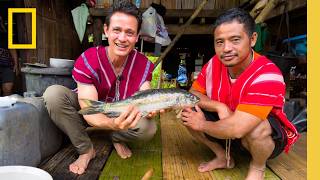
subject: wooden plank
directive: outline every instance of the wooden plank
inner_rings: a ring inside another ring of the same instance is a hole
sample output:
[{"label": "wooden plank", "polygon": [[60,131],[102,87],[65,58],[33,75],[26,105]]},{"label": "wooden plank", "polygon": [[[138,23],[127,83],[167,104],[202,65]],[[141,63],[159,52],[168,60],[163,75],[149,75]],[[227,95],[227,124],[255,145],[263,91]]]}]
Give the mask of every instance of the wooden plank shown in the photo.
[{"label": "wooden plank", "polygon": [[[182,125],[178,121],[175,117],[175,114],[172,112],[168,112],[160,116],[162,117],[160,119],[161,124],[162,138],[162,154],[163,178],[167,180],[180,179],[211,179],[214,177],[213,174],[207,172],[205,173],[199,173],[197,170],[198,162],[205,161],[205,157],[209,156],[210,152],[202,145],[196,142]],[[199,155],[199,156],[195,156],[195,154]],[[204,154],[200,155],[199,154]]]},{"label": "wooden plank", "polygon": [[[192,9],[183,9],[179,10],[171,9],[167,9],[166,13],[165,18],[184,17],[188,17],[188,18],[193,14],[194,10]],[[219,9],[217,9],[213,11],[211,10],[201,10],[199,13],[197,17],[208,17],[215,18],[225,10]],[[95,16],[106,16],[107,14],[107,10],[103,8],[90,8],[89,11],[90,15]],[[143,9],[140,9],[143,13],[146,9],[141,8]],[[201,1],[202,3],[202,0]]]},{"label": "wooden plank", "polygon": [[[171,112],[162,115],[160,119],[161,124],[162,140],[162,155],[163,175],[163,179],[169,180],[182,179],[245,179],[250,160],[250,156],[236,152],[232,153],[233,157],[235,158],[236,166],[232,169],[221,169],[203,173],[198,172],[197,168],[201,162],[211,160],[214,156],[212,152],[208,148],[201,144],[196,141],[190,134],[187,130],[175,116],[175,113]],[[266,170],[265,179],[280,179],[274,173],[267,168]]]},{"label": "wooden plank", "polygon": [[[148,170],[153,169],[153,174],[151,179],[162,179],[161,153],[161,131],[158,123],[158,128],[157,132],[155,136],[151,141],[147,142],[140,142],[128,143],[133,153],[132,157],[128,159],[122,159],[117,155],[116,150],[112,152],[98,180],[121,179],[141,179]],[[159,122],[159,118],[157,118],[157,122]]]},{"label": "wooden plank", "polygon": [[168,9],[177,9],[176,6],[176,0],[161,0],[161,4],[167,8]]},{"label": "wooden plank", "polygon": [[[204,9],[209,10],[217,9],[216,6],[216,0],[208,0],[207,4],[205,5]],[[226,1],[221,1],[224,2]]]},{"label": "wooden plank", "polygon": [[195,5],[195,1],[193,0],[180,0],[181,6],[182,8],[180,9],[194,9]]},{"label": "wooden plank", "polygon": [[[213,34],[213,25],[205,24],[200,25],[192,24],[187,27],[184,33],[184,35],[200,34],[204,34],[211,35]],[[169,25],[166,25],[168,29],[168,33],[171,34],[176,34],[181,31],[181,26],[179,25],[167,24]]]},{"label": "wooden plank", "polygon": [[[149,8],[152,3],[159,4],[160,4],[160,0],[141,0],[141,3],[140,8],[145,9]],[[133,0],[134,5],[135,4],[135,0]]]},{"label": "wooden plank", "polygon": [[[177,10],[183,9],[183,0],[176,0],[176,6],[175,6]],[[192,8],[191,7],[191,9],[192,9]]]},{"label": "wooden plank", "polygon": [[78,154],[72,145],[66,147],[61,150],[56,154],[48,161],[44,164],[42,164],[38,167],[48,172],[52,176],[54,180],[60,180],[65,179],[70,180],[75,179],[80,180],[92,180],[98,178],[103,167],[109,155],[112,150],[112,144],[106,140],[106,136],[98,135],[93,135],[89,137],[91,137],[96,151],[96,156],[89,164],[85,174],[81,175],[75,175],[69,171],[69,164],[75,161],[78,156]]},{"label": "wooden plank", "polygon": [[268,162],[268,166],[279,176],[283,179],[286,180],[292,180],[290,179],[301,180],[306,179],[307,175],[307,133],[303,133],[300,138],[288,154],[283,153],[276,158]]},{"label": "wooden plank", "polygon": [[[288,3],[287,6],[287,11],[289,12],[296,9],[302,8],[307,6],[307,1],[305,0],[291,0],[289,1],[285,1]],[[268,15],[264,20],[264,21],[268,21],[267,20],[275,17],[281,15],[284,11],[284,7],[285,7],[283,3],[281,4],[283,5],[280,5],[274,8]]]}]

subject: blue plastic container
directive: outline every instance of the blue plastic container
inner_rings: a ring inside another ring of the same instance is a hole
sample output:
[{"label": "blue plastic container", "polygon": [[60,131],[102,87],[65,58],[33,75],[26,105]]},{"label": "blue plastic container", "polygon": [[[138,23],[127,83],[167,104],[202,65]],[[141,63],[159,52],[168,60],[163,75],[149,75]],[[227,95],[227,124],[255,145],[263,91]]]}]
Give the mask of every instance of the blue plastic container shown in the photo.
[{"label": "blue plastic container", "polygon": [[287,39],[284,40],[283,43],[287,43],[290,42],[291,47],[291,51],[297,56],[305,56],[307,53],[307,35],[305,34],[306,35],[301,35],[297,36]]}]

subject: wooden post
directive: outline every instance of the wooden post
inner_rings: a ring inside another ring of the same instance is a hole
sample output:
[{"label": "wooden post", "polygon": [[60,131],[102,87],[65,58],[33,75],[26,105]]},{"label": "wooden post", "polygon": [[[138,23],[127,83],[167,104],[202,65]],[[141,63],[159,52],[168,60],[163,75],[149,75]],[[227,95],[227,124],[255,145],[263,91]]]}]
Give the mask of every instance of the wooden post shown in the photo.
[{"label": "wooden post", "polygon": [[94,46],[97,46],[102,44],[102,39],[103,27],[103,23],[101,19],[99,18],[101,17],[95,17],[94,19],[93,28],[94,42]]},{"label": "wooden post", "polygon": [[265,7],[261,12],[259,15],[255,20],[255,22],[256,24],[264,22],[264,21],[271,11],[277,6],[280,1],[281,0],[269,0]]},{"label": "wooden post", "polygon": [[141,47],[140,52],[143,53],[143,47],[144,43],[143,45],[144,41],[142,37],[141,40],[141,45],[140,49]]},{"label": "wooden post", "polygon": [[194,12],[192,15],[184,25],[182,25],[181,30],[174,38],[172,42],[170,44],[161,55],[157,60],[155,63],[155,67],[159,64],[170,51],[182,35],[185,31],[188,25],[189,26],[192,22],[202,9],[204,6],[208,1],[209,0],[203,0],[201,4],[199,6]]}]

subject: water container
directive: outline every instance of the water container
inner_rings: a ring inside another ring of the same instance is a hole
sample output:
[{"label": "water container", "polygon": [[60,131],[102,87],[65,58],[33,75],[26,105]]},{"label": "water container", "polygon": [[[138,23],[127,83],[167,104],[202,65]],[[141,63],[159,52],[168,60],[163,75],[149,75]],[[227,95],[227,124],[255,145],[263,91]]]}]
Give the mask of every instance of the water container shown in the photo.
[{"label": "water container", "polygon": [[20,165],[37,166],[40,162],[41,156],[40,152],[39,129],[39,116],[38,111],[33,105],[25,103],[18,102],[10,107],[0,107],[0,166],[9,165]]},{"label": "water container", "polygon": [[49,156],[55,154],[60,148],[62,144],[63,138],[63,132],[56,127],[56,126],[50,118],[44,103],[43,99],[38,97],[33,97],[29,98],[23,98],[18,100],[18,101],[22,101],[28,103],[29,103],[36,107],[38,115],[39,115],[39,134],[40,146],[41,160],[43,160]]},{"label": "water container", "polygon": [[71,73],[72,75],[72,69],[68,68],[49,68],[29,67],[28,66],[21,69],[21,71],[25,74],[25,78],[26,90],[28,91],[32,91],[36,92],[36,96],[42,96],[47,87],[56,84],[62,85],[69,88],[69,89],[73,89],[76,88],[76,84],[72,78]]}]

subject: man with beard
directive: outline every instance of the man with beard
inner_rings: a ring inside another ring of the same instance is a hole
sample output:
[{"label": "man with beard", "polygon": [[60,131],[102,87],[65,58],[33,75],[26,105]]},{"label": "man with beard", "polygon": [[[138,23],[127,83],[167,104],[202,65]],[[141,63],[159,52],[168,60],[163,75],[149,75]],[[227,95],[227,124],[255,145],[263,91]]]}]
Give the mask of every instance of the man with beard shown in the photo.
[{"label": "man with beard", "polygon": [[[203,68],[196,81],[194,82],[190,91],[201,98],[201,100],[195,109],[186,108],[182,114],[183,123],[189,130],[194,137],[207,146],[215,153],[216,157],[211,161],[200,164],[198,170],[201,172],[209,171],[220,168],[230,168],[234,167],[234,161],[230,156],[231,138],[232,140],[232,145],[239,145],[248,151],[252,156],[246,180],[262,180],[264,177],[264,172],[267,160],[275,157],[280,154],[283,150],[288,151],[290,147],[298,138],[298,134],[295,128],[286,117],[283,111],[283,107],[285,99],[285,84],[281,73],[277,66],[265,57],[253,51],[252,47],[256,44],[257,35],[253,18],[246,12],[237,8],[233,8],[220,15],[216,20],[213,33],[214,35],[214,46],[216,54]],[[222,139],[226,139],[226,152],[219,143]]]},{"label": "man with beard", "polygon": [[[59,85],[50,86],[43,95],[49,114],[53,121],[63,132],[67,134],[79,154],[79,158],[68,167],[70,171],[77,174],[83,174],[85,171],[91,159],[95,158],[95,151],[91,141],[85,130],[88,125],[99,128],[112,130],[111,138],[116,151],[121,158],[128,158],[133,154],[125,143],[140,140],[148,140],[152,138],[156,131],[156,125],[153,119],[145,118],[141,118],[141,114],[136,107],[131,106],[117,118],[109,118],[102,114],[87,115],[83,116],[78,114],[78,110],[87,106],[79,99],[85,99],[98,100],[108,102],[118,101],[126,98],[141,90],[149,89],[152,75],[153,65],[146,57],[133,48],[138,40],[138,36],[142,20],[141,14],[134,4],[124,1],[117,1],[110,9],[104,25],[104,32],[108,39],[109,45],[105,47],[101,46],[89,48],[77,59],[73,71],[73,77],[77,84],[77,90],[76,92]],[[148,115],[153,116],[155,112]]]}]

